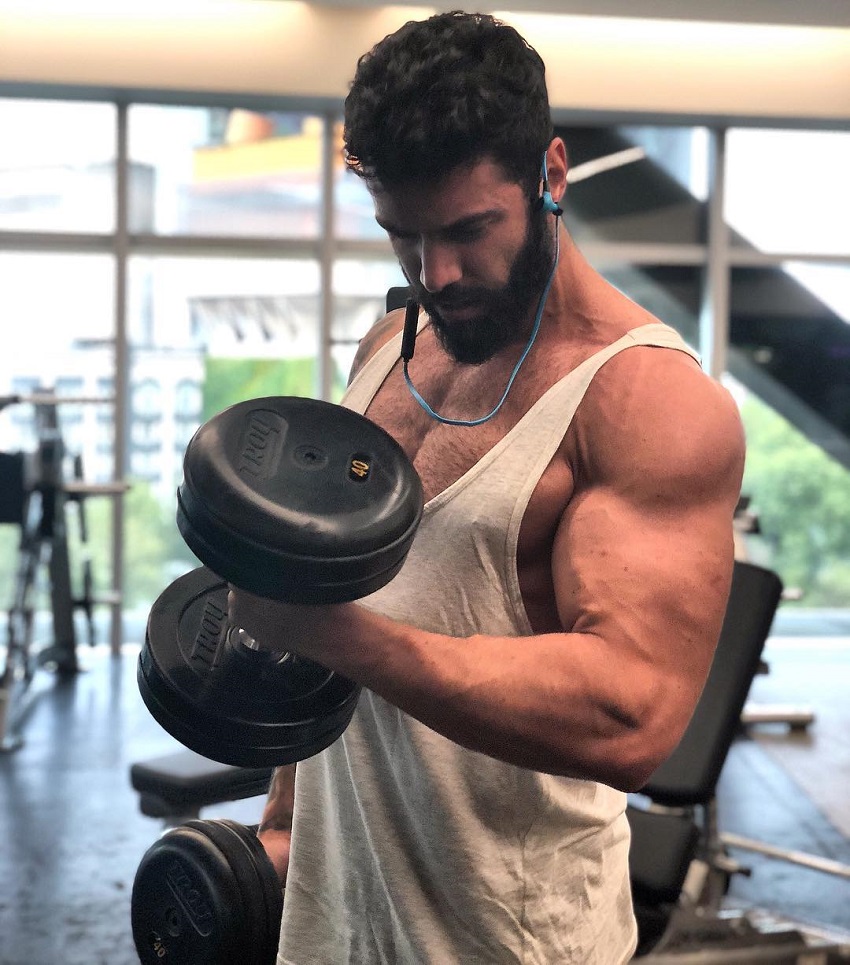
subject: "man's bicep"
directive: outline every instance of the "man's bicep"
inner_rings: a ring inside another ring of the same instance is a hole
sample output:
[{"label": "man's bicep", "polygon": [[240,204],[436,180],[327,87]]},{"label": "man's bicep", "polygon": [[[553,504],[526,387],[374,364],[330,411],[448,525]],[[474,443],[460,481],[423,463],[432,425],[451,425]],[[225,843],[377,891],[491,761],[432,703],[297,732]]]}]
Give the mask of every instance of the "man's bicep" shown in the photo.
[{"label": "man's bicep", "polygon": [[730,582],[733,557],[733,517],[739,494],[743,464],[743,435],[734,403],[720,387],[702,378],[692,381],[687,396],[680,394],[681,412],[650,404],[638,406],[631,424],[642,427],[639,438],[625,425],[607,423],[603,434],[588,435],[587,464],[578,476],[582,480],[569,503],[557,531],[553,568],[559,609],[565,623],[596,632],[601,623],[615,629],[622,623],[632,628],[646,627],[644,636],[671,628],[674,634],[718,633]]},{"label": "man's bicep", "polygon": [[654,500],[632,487],[597,486],[575,494],[558,528],[553,555],[553,576],[559,615],[566,630],[593,635],[615,674],[644,688],[646,702],[664,694],[680,696],[683,715],[689,712],[707,673],[722,623],[732,568],[732,523],[728,497],[710,499],[668,495]]},{"label": "man's bicep", "polygon": [[[680,505],[660,505],[650,508],[612,490],[601,487],[575,496],[559,524],[553,558],[553,570],[558,606],[564,621],[577,630],[594,631],[600,622],[628,620],[638,608],[647,620],[671,607],[687,610],[705,594],[710,605],[712,596],[722,596],[731,568],[732,528],[731,517],[721,505],[714,508]],[[714,587],[717,593],[704,592]]]}]

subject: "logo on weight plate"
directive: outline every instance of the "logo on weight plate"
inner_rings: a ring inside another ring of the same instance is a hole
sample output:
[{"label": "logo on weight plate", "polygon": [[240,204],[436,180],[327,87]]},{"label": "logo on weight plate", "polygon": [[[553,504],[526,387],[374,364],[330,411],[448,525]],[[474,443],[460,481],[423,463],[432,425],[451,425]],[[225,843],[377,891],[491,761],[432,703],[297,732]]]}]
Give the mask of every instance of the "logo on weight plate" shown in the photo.
[{"label": "logo on weight plate", "polygon": [[280,458],[281,444],[286,424],[276,413],[266,410],[250,413],[244,432],[237,471],[262,479],[269,479],[275,474]]},{"label": "logo on weight plate", "polygon": [[212,666],[221,638],[227,615],[225,611],[215,604],[212,599],[207,599],[201,615],[199,627],[194,639],[191,654],[191,659]]},{"label": "logo on weight plate", "polygon": [[183,865],[178,861],[173,861],[166,871],[166,878],[168,886],[174,897],[183,909],[201,936],[207,936],[212,932],[214,919],[212,910],[199,891]]}]

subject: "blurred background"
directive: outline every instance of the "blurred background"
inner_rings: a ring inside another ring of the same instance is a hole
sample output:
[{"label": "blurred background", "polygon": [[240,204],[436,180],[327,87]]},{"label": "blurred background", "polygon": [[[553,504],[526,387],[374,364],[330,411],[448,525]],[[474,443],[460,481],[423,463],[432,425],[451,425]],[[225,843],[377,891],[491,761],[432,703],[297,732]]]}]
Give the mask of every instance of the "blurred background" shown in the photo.
[{"label": "blurred background", "polygon": [[[344,170],[340,156],[342,103],[359,54],[400,24],[436,8],[279,0],[189,0],[169,3],[0,1],[0,606],[32,644],[38,669],[77,672],[95,652],[121,658],[141,644],[150,604],[172,579],[196,564],[173,525],[183,449],[200,422],[233,401],[275,393],[339,400],[358,341],[383,313],[387,289],[404,282],[362,183]],[[488,7],[517,26],[546,60],[556,130],[567,142],[572,168],[564,221],[591,262],[621,290],[680,331],[737,399],[747,432],[747,464],[738,530],[740,556],[777,570],[787,590],[775,624],[771,663],[787,669],[767,696],[813,706],[814,726],[835,719],[850,652],[850,9],[842,2],[663,0],[523,0],[508,11]],[[823,788],[848,786],[850,750],[828,738],[816,769],[797,747],[779,755],[839,827],[847,814]],[[49,498],[51,518],[54,558],[41,544]],[[0,721],[0,737],[13,737],[18,723]],[[819,711],[818,692],[833,694]]]}]

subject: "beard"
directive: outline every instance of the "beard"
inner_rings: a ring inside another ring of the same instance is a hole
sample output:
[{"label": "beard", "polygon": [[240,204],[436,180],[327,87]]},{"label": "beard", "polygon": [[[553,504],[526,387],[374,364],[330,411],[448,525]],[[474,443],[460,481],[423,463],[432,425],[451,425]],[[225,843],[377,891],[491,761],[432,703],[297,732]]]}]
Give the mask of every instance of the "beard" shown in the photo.
[{"label": "beard", "polygon": [[[452,284],[435,295],[424,289],[418,280],[411,284],[416,298],[429,315],[435,333],[443,349],[459,363],[479,365],[491,359],[503,349],[527,336],[530,326],[530,315],[542,293],[552,267],[554,246],[548,218],[533,209],[529,216],[525,239],[511,266],[507,282],[498,289]],[[474,313],[460,320],[448,320],[442,312],[465,308],[475,309]]]}]

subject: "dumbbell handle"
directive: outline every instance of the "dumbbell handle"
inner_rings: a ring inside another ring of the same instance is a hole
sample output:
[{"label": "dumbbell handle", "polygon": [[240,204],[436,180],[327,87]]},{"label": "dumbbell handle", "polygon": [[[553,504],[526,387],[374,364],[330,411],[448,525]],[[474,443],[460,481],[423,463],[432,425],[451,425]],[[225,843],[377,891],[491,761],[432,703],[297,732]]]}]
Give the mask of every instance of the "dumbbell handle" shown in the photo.
[{"label": "dumbbell handle", "polygon": [[242,628],[234,625],[226,619],[221,631],[220,644],[216,659],[217,669],[233,675],[234,680],[244,673],[250,681],[255,676],[258,670],[284,670],[284,665],[291,666],[297,656],[287,651],[275,651],[261,647],[257,640]]},{"label": "dumbbell handle", "polygon": [[[227,602],[227,584],[222,581],[217,584],[218,593],[202,595],[203,607],[194,613],[191,635],[191,652],[201,665],[236,676],[255,674],[259,670],[271,670],[297,658],[286,650],[278,651],[263,647],[244,629],[235,625],[230,619]],[[192,573],[217,581],[218,577],[206,568],[202,568]],[[169,588],[168,592],[178,585],[179,581]],[[312,661],[303,660],[305,666]]]},{"label": "dumbbell handle", "polygon": [[288,651],[271,651],[263,649],[259,644],[256,639],[251,636],[242,628],[232,625],[228,625],[225,631],[229,647],[239,654],[246,655],[257,654],[261,655],[265,660],[279,664],[292,657]]}]

